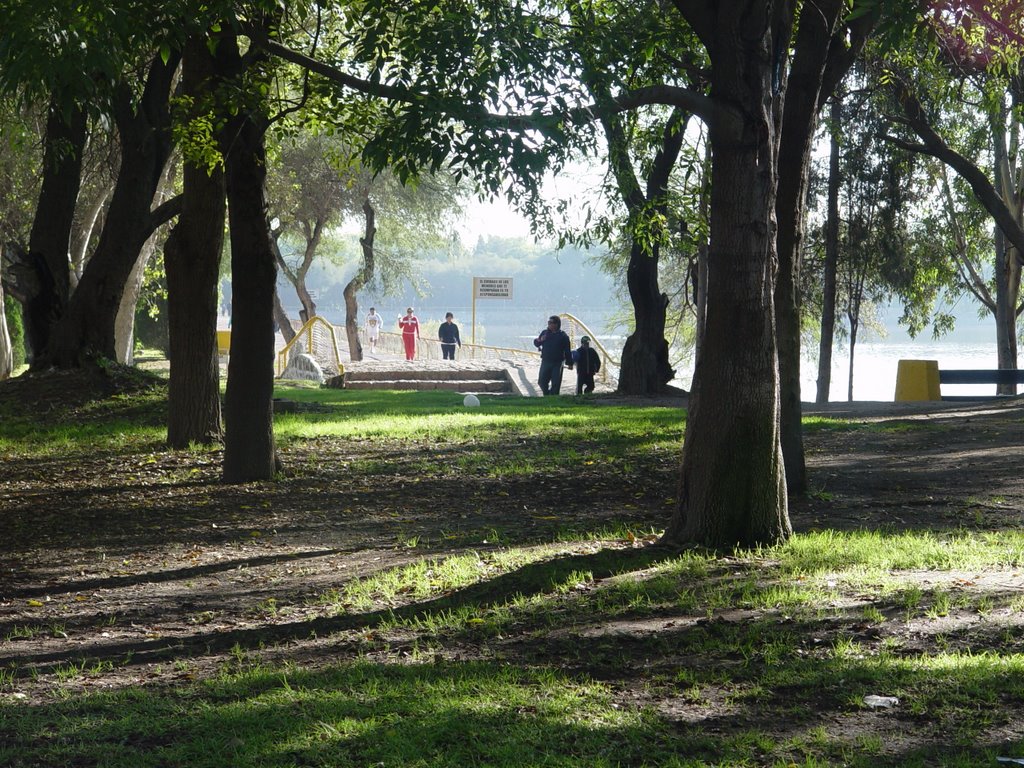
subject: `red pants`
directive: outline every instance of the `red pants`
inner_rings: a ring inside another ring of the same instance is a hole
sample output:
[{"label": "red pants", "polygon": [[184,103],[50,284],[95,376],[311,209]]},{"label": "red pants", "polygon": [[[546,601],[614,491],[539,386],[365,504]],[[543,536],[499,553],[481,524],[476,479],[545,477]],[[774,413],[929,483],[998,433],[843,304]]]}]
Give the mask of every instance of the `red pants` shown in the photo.
[{"label": "red pants", "polygon": [[405,349],[406,359],[411,360],[415,359],[416,345],[416,338],[414,334],[403,333],[403,340]]}]

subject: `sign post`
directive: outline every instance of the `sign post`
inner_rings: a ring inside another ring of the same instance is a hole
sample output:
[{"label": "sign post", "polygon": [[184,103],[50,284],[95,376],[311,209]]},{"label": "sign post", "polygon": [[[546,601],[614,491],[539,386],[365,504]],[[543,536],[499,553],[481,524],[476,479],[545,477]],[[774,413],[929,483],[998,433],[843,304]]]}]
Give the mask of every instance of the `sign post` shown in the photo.
[{"label": "sign post", "polygon": [[473,277],[472,302],[472,324],[471,343],[475,345],[476,313],[476,298],[487,299],[512,299],[513,293],[513,278],[509,277],[490,278],[486,277]]}]

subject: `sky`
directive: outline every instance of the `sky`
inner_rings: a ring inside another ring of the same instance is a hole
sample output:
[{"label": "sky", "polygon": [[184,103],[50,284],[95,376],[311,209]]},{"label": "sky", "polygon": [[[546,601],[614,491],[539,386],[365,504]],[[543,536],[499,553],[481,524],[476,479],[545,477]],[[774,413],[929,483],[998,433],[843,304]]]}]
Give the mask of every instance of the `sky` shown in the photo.
[{"label": "sky", "polygon": [[[548,174],[543,183],[543,194],[550,203],[560,199],[570,200],[570,223],[578,226],[582,220],[581,203],[588,202],[596,209],[600,203],[599,189],[602,179],[603,165],[584,158],[570,163],[556,175]],[[532,239],[529,222],[521,215],[502,197],[492,201],[484,202],[475,200],[467,204],[464,218],[458,229],[464,243],[471,246],[476,243],[479,236],[516,237]]]}]

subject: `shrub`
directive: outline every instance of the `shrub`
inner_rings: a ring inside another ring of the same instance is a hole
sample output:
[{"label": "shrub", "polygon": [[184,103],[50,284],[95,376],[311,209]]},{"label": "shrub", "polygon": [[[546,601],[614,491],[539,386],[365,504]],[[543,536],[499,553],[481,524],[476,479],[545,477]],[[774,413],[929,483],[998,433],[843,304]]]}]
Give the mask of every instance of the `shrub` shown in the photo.
[{"label": "shrub", "polygon": [[25,364],[26,358],[23,321],[21,304],[7,292],[4,298],[4,306],[7,324],[12,348],[14,369],[16,370]]}]

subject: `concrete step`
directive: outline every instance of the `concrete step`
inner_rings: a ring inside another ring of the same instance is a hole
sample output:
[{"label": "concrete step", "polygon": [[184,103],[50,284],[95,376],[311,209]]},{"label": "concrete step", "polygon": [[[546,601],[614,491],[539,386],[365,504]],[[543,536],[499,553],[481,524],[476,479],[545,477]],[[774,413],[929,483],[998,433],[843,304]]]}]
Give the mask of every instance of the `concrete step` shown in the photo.
[{"label": "concrete step", "polygon": [[483,370],[463,369],[454,369],[447,370],[412,370],[394,369],[388,370],[380,369],[346,370],[346,382],[350,384],[357,381],[368,381],[384,379],[393,380],[428,380],[432,381],[447,380],[506,380],[506,374],[504,369]]},{"label": "concrete step", "polygon": [[442,390],[462,392],[472,392],[503,393],[510,392],[511,388],[507,380],[485,379],[434,380],[422,379],[399,378],[389,379],[381,378],[369,380],[365,379],[349,380],[346,373],[346,388],[353,389],[385,389],[425,391],[430,390]]}]

